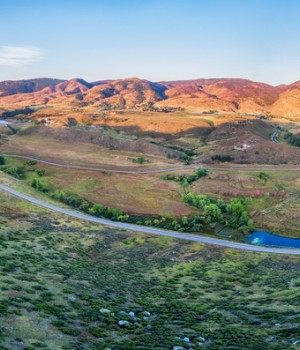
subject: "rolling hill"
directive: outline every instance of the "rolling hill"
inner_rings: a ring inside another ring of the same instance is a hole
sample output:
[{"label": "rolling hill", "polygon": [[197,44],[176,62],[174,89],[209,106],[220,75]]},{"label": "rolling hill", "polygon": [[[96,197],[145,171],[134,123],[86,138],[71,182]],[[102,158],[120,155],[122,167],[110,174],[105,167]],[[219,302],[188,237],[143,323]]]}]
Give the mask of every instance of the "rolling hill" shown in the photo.
[{"label": "rolling hill", "polygon": [[162,108],[166,107],[173,108],[184,108],[188,111],[197,112],[221,112],[259,114],[267,114],[286,117],[300,117],[300,81],[292,84],[275,86],[243,79],[205,79],[174,81],[153,82],[146,80],[135,78],[99,81],[90,83],[82,79],[63,80],[42,78],[38,79],[14,81],[5,81],[0,83],[0,107],[10,109],[17,104],[18,106],[43,105],[56,105],[65,104],[77,106],[87,105],[104,106],[111,108]]}]

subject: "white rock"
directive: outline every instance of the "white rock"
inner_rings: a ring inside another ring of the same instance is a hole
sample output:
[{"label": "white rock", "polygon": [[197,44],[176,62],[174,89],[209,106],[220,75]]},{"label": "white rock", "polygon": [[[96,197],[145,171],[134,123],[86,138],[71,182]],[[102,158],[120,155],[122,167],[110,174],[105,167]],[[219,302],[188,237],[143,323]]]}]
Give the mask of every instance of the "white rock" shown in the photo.
[{"label": "white rock", "polygon": [[129,322],[125,320],[119,320],[118,323],[119,326],[123,326],[129,324]]},{"label": "white rock", "polygon": [[173,350],[185,350],[185,348],[181,346],[173,346]]},{"label": "white rock", "polygon": [[183,340],[183,341],[188,343],[189,341],[190,343],[190,339],[188,337],[184,337]]},{"label": "white rock", "polygon": [[132,317],[135,317],[135,313],[133,312],[129,312],[128,315]]},{"label": "white rock", "polygon": [[76,299],[76,297],[74,296],[68,296],[68,300],[71,301],[75,301]]},{"label": "white rock", "polygon": [[105,308],[102,308],[98,311],[101,313],[111,313],[111,311],[110,310]]}]

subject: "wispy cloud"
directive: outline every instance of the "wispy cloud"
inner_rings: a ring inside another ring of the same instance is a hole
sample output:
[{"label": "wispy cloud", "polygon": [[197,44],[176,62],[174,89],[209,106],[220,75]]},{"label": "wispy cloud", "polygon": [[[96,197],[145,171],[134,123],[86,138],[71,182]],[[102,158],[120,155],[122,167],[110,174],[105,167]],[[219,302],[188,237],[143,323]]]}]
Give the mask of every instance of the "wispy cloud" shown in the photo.
[{"label": "wispy cloud", "polygon": [[41,48],[28,46],[0,46],[0,66],[21,66],[40,61],[44,56],[44,52]]}]

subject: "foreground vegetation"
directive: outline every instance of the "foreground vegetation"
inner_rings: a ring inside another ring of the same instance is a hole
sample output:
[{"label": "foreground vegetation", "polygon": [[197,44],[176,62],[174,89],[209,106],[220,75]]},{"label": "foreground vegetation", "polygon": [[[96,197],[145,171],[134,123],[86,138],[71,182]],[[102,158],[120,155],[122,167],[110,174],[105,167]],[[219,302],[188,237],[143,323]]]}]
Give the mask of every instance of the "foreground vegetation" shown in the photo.
[{"label": "foreground vegetation", "polygon": [[66,217],[43,210],[1,193],[0,210],[1,227],[0,232],[0,309],[0,345],[1,349],[113,349],[171,349],[177,345],[185,349],[294,349],[300,333],[299,282],[300,258],[242,252],[162,237],[154,237],[104,228],[74,220],[70,222]]}]

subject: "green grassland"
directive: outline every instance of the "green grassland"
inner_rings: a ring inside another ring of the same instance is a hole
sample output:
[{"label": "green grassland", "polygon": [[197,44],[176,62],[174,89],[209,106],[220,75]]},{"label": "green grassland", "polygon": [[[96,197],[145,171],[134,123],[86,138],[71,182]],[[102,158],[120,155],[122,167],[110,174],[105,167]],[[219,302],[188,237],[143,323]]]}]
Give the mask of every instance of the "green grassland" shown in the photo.
[{"label": "green grassland", "polygon": [[181,346],[185,349],[296,349],[300,334],[299,281],[300,258],[238,251],[161,237],[155,237],[112,229],[76,220],[35,207],[1,192],[0,207],[0,281],[0,349],[171,349],[175,346]]}]

